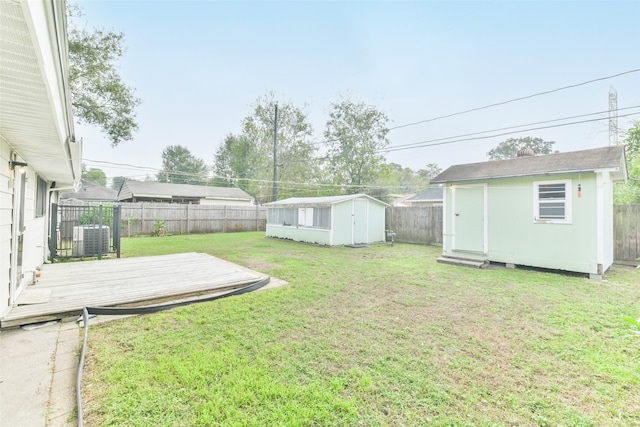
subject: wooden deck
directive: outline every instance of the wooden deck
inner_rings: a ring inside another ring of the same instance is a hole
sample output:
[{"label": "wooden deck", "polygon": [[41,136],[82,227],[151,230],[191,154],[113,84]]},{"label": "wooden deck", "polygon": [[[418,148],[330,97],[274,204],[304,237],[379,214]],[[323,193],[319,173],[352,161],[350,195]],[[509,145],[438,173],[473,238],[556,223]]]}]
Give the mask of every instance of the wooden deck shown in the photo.
[{"label": "wooden deck", "polygon": [[[84,306],[102,307],[130,305],[148,305],[162,300],[182,298],[205,293],[221,292],[244,286],[267,276],[206,254],[196,253],[180,254],[146,257],[114,259],[54,264],[47,264],[42,267],[40,280],[34,285],[28,286],[18,300],[18,305],[12,308],[6,316],[0,320],[0,327],[6,328],[64,318],[81,314]],[[47,302],[34,303],[33,295],[48,300]]]}]

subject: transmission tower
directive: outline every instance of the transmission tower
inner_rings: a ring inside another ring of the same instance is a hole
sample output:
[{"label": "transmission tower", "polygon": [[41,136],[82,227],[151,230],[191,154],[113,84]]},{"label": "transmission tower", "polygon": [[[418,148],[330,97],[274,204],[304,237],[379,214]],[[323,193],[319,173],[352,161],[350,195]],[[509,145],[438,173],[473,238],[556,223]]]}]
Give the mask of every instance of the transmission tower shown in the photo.
[{"label": "transmission tower", "polygon": [[617,98],[617,92],[613,86],[611,86],[609,92],[609,144],[610,146],[618,144],[618,121]]}]

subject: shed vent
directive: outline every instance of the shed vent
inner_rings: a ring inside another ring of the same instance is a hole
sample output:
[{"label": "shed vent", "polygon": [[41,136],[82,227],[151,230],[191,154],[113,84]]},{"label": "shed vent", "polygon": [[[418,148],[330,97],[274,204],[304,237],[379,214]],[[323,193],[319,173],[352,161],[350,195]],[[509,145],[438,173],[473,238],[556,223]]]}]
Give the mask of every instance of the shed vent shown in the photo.
[{"label": "shed vent", "polygon": [[533,149],[526,147],[521,149],[517,152],[517,157],[522,157],[535,156],[535,153]]}]

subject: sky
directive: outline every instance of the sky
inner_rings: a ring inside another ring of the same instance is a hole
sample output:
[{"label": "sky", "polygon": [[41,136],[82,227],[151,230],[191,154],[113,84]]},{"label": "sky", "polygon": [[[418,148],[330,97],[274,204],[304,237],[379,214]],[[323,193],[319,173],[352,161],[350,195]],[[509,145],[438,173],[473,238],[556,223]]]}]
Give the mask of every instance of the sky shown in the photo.
[{"label": "sky", "polygon": [[[640,1],[467,1],[376,1],[257,1],[79,0],[84,16],[75,22],[81,27],[106,29],[124,33],[125,53],[118,65],[120,75],[142,101],[137,111],[139,130],[132,139],[114,148],[97,129],[76,123],[76,135],[83,140],[83,161],[88,168],[101,168],[109,178],[120,175],[140,180],[159,171],[163,149],[170,145],[182,145],[211,166],[218,147],[227,135],[240,133],[242,120],[251,114],[256,101],[271,92],[280,103],[290,103],[305,112],[314,130],[313,142],[321,143],[331,104],[347,99],[373,106],[389,116],[391,151],[385,153],[387,161],[417,170],[435,162],[442,170],[454,164],[488,161],[487,152],[506,139],[530,136],[556,142],[554,149],[563,152],[609,146],[609,94],[612,87],[617,94],[618,126],[623,132],[640,119]],[[486,131],[480,139],[461,141],[454,137]],[[587,120],[595,121],[543,129],[536,128]],[[513,100],[505,104],[464,112]]]}]

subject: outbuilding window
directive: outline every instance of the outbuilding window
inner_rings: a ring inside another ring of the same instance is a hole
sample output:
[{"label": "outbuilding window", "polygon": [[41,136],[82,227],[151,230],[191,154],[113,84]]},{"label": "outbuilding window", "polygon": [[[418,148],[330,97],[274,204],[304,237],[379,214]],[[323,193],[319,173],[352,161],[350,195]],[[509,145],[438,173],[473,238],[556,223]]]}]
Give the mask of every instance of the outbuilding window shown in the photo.
[{"label": "outbuilding window", "polygon": [[571,211],[571,180],[563,180],[561,181],[544,181],[534,182],[534,221],[544,223],[571,223],[572,218]]}]

